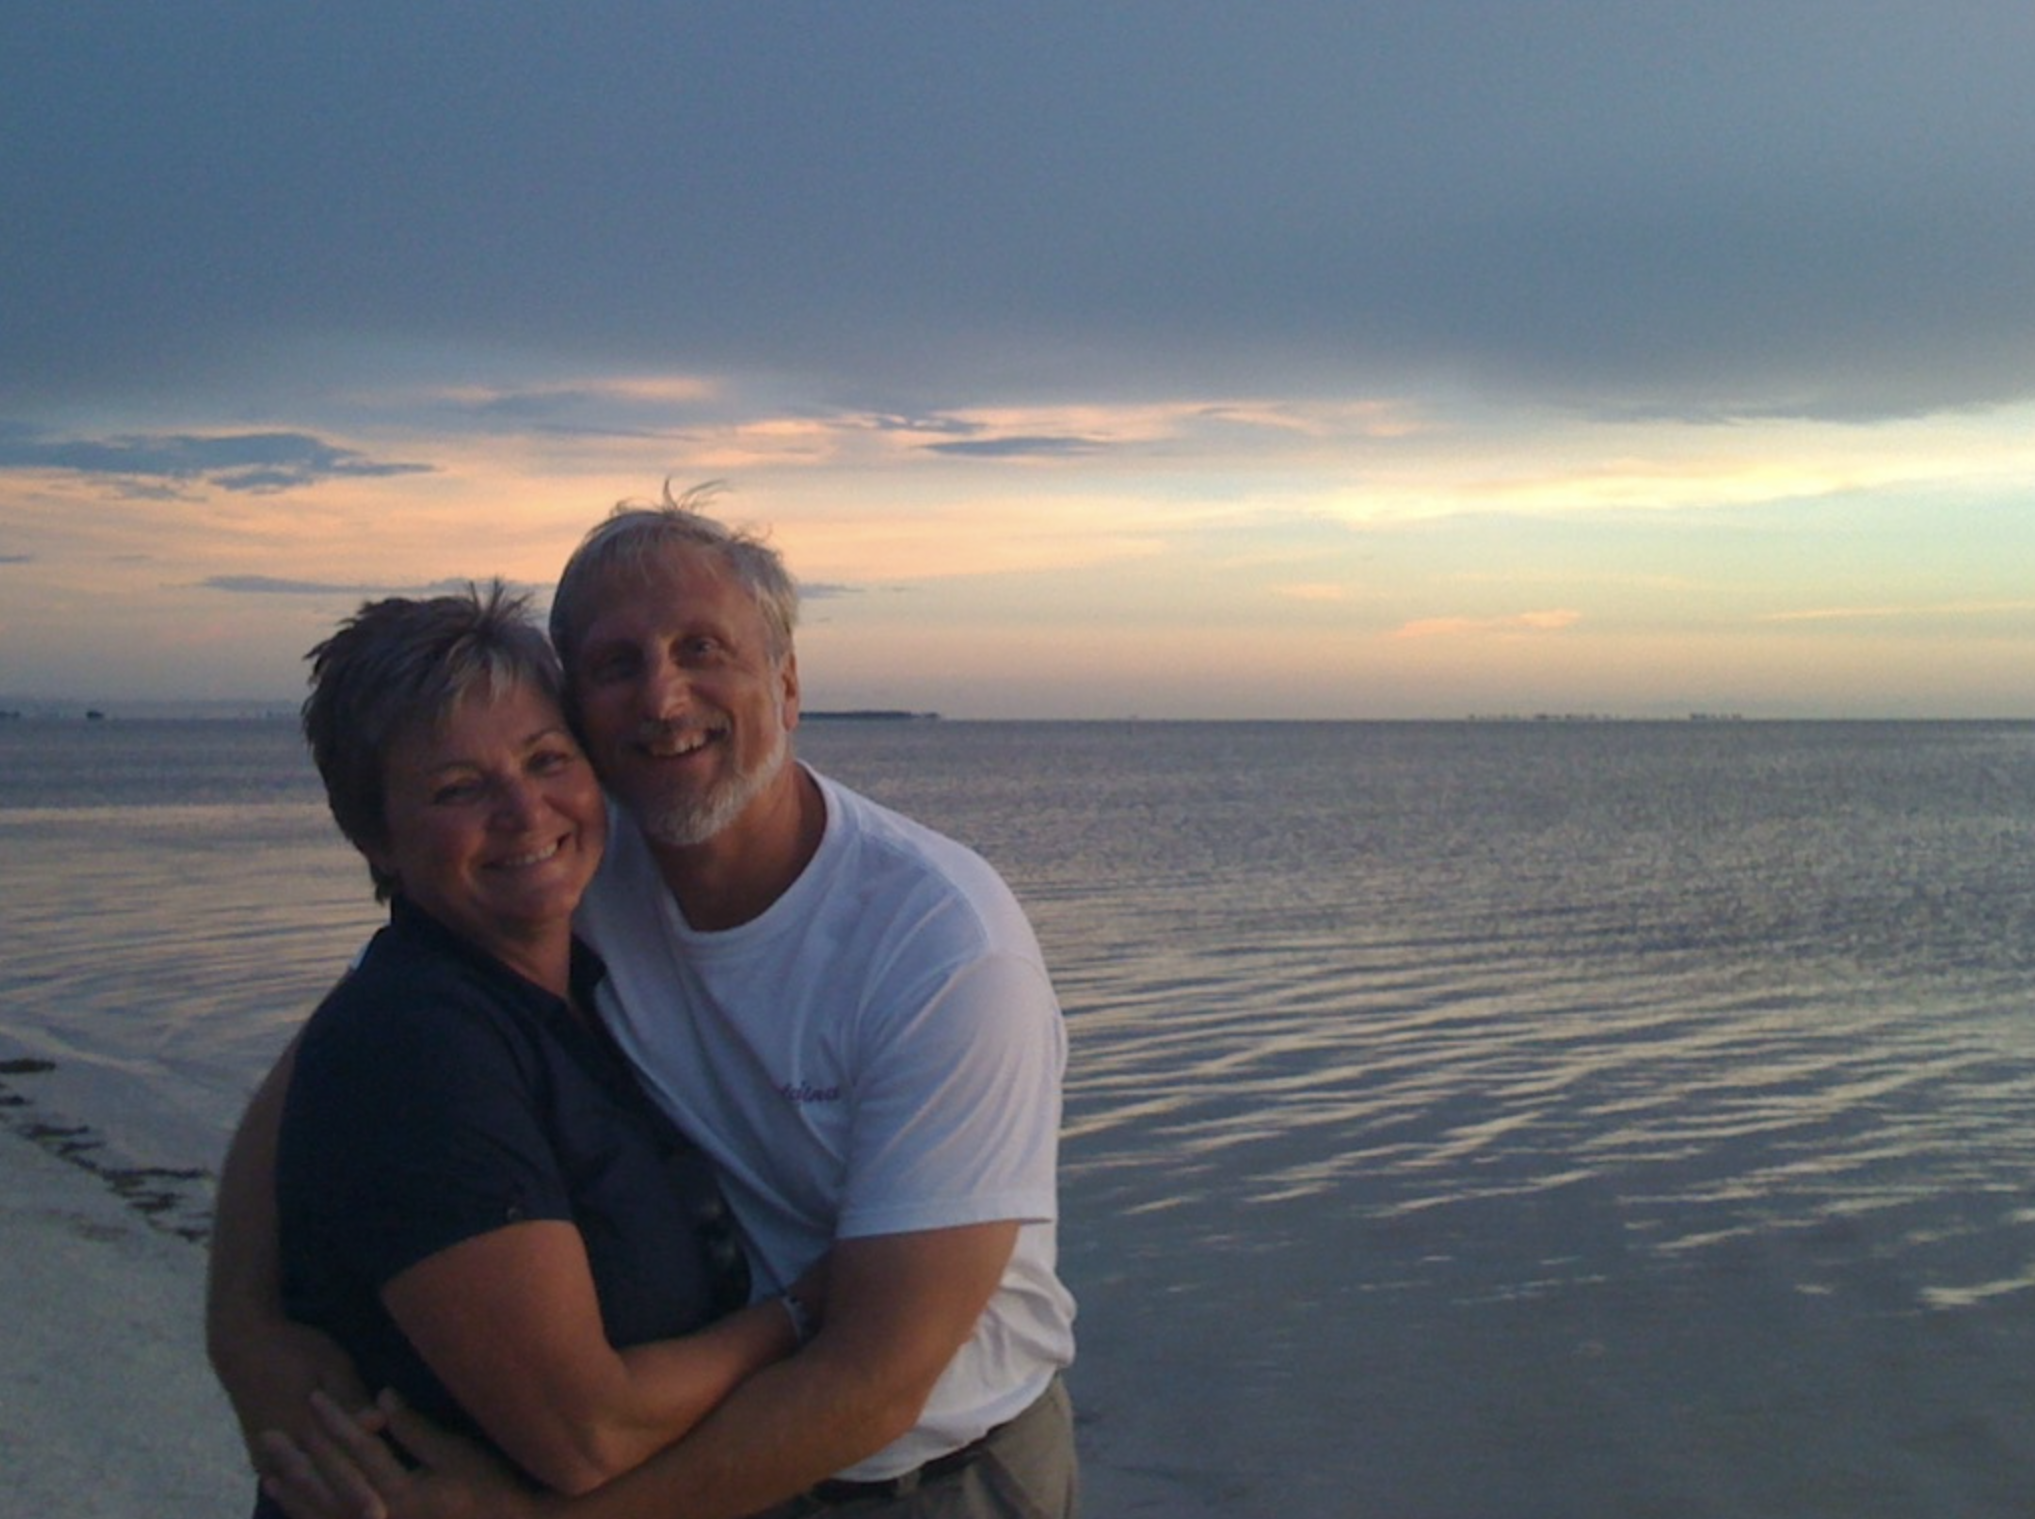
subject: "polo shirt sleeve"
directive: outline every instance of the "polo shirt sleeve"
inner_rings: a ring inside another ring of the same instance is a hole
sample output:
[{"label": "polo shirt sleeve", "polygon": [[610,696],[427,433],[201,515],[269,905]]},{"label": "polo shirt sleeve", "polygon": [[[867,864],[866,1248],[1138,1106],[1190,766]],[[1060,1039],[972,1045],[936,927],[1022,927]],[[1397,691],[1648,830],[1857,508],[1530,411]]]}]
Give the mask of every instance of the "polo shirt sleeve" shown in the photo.
[{"label": "polo shirt sleeve", "polygon": [[278,1183],[315,1199],[323,1246],[378,1289],[405,1269],[456,1243],[521,1220],[571,1218],[564,1182],[532,1096],[543,1073],[508,1012],[495,1008],[472,985],[425,983],[399,996],[363,994],[315,1018],[299,1054],[285,1117]]}]

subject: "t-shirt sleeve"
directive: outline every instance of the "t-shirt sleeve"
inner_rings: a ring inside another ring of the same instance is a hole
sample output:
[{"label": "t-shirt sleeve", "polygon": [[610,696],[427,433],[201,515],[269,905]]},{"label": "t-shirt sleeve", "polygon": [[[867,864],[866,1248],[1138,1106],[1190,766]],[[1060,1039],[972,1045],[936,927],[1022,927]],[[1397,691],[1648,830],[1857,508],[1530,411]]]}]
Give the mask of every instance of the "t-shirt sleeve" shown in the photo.
[{"label": "t-shirt sleeve", "polygon": [[426,993],[409,1006],[355,1005],[342,1017],[316,1021],[300,1051],[285,1116],[278,1181],[308,1200],[319,1242],[378,1287],[416,1263],[458,1242],[521,1220],[572,1216],[557,1163],[532,1101],[539,1070],[501,1014],[456,996],[432,997]]},{"label": "t-shirt sleeve", "polygon": [[856,1077],[848,1186],[836,1230],[843,1238],[998,1221],[1045,1222],[1056,1217],[1055,1175],[1066,1047],[1063,1019],[1043,966],[1024,955],[991,951],[965,960],[892,996],[890,1005],[872,1010]]}]

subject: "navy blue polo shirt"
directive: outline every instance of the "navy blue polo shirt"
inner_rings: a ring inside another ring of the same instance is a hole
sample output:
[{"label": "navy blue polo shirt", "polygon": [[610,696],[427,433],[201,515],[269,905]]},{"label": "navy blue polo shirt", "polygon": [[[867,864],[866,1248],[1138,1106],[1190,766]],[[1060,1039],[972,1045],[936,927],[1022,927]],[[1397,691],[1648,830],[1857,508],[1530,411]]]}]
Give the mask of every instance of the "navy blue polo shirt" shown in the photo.
[{"label": "navy blue polo shirt", "polygon": [[[748,1271],[708,1161],[651,1103],[603,1029],[576,1019],[568,1005],[453,934],[400,898],[358,966],[329,994],[306,1025],[281,1123],[277,1175],[284,1306],[291,1317],[327,1331],[351,1353],[369,1387],[394,1386],[415,1408],[468,1433],[479,1433],[383,1309],[380,1289],[403,1270],[463,1240],[521,1220],[570,1220],[583,1232],[609,1342],[618,1348],[686,1333],[746,1300]],[[602,970],[592,951],[575,944],[573,978],[578,1005],[588,1009]]]}]

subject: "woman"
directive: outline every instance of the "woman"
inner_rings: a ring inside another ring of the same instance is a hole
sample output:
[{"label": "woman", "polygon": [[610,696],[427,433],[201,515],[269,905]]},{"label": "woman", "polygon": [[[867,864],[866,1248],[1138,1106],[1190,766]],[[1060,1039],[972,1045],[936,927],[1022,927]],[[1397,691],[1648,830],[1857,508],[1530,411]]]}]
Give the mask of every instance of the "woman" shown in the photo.
[{"label": "woman", "polygon": [[748,1374],[797,1349],[804,1303],[743,1305],[748,1273],[711,1174],[701,1157],[644,1097],[592,1012],[600,965],[571,935],[571,917],[605,843],[603,796],[562,715],[557,662],[518,599],[496,584],[487,594],[369,603],[315,650],[303,723],[336,822],[365,858],[391,920],[308,1022],[298,1044],[277,1142],[276,1180],[283,1303],[292,1318],[326,1331],[350,1354],[368,1387],[392,1387],[414,1406],[490,1442],[540,1484],[571,1493],[593,1488],[681,1435]]}]

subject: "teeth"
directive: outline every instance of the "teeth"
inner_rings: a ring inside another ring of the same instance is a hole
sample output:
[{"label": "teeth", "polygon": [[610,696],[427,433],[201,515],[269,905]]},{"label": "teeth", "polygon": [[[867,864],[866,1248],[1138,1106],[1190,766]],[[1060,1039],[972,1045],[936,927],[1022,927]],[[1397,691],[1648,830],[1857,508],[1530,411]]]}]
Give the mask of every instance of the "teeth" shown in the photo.
[{"label": "teeth", "polygon": [[685,730],[654,730],[644,734],[641,741],[645,751],[656,757],[683,757],[706,747],[716,735],[708,730],[689,729]]},{"label": "teeth", "polygon": [[562,841],[554,841],[549,845],[526,854],[505,859],[499,862],[503,868],[522,868],[541,863],[555,856],[562,847]]}]

